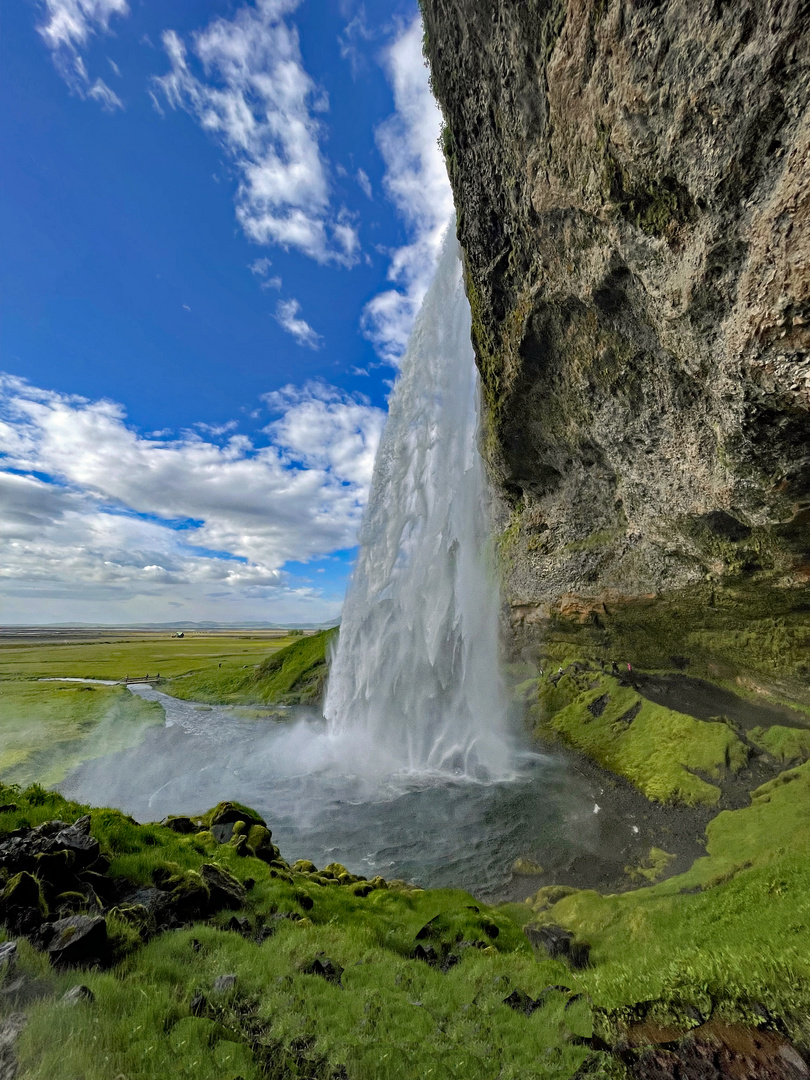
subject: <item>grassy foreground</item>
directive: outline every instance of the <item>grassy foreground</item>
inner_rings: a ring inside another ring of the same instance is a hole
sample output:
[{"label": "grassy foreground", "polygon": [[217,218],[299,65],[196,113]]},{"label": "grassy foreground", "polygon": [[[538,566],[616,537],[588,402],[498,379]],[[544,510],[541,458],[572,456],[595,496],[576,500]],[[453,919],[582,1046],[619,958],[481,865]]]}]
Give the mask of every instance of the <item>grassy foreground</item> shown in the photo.
[{"label": "grassy foreground", "polygon": [[[712,1030],[780,1032],[801,1048],[810,1042],[810,959],[803,944],[810,926],[810,762],[757,789],[748,808],[720,813],[707,829],[706,854],[685,874],[618,896],[549,886],[525,904],[492,908],[457,890],[421,890],[402,882],[357,879],[335,863],[319,871],[311,864],[253,858],[241,834],[219,844],[208,829],[182,836],[161,825],[139,825],[114,810],[91,810],[91,831],[110,860],[109,875],[147,886],[170,877],[176,888],[193,888],[202,862],[218,865],[246,886],[244,906],[146,939],[142,914],[131,906],[107,917],[120,960],[108,971],[58,972],[23,941],[20,964],[27,975],[28,1023],[19,1041],[20,1077],[150,1080],[174,1075],[216,1080],[305,1077],[381,1080],[446,1076],[475,1080],[628,1076],[627,1066],[646,1046]],[[54,818],[73,821],[87,810],[36,787],[24,792],[0,787],[0,840],[12,830]],[[589,965],[578,971],[531,948],[519,924],[562,926],[591,947]],[[59,998],[80,980],[96,999],[66,1008]],[[236,975],[233,984],[217,992],[215,982],[221,975]],[[0,1010],[19,1007],[12,996]]]},{"label": "grassy foreground", "polygon": [[[138,825],[116,811],[92,810],[91,830],[110,860],[109,874],[148,886],[168,874],[193,888],[201,863],[216,863],[246,886],[244,908],[141,942],[141,915],[131,907],[109,918],[122,959],[109,971],[59,972],[23,941],[20,964],[25,973],[28,1021],[17,1047],[21,1078],[82,1077],[86,1080],[152,1080],[186,1076],[201,1080],[257,1080],[261,1077],[412,1078],[570,1077],[591,1053],[586,1041],[591,1034],[590,1007],[576,992],[576,980],[562,962],[535,958],[517,923],[459,891],[424,891],[401,883],[357,880],[335,864],[317,872],[311,864],[268,863],[244,853],[244,844],[217,842],[209,830],[182,837],[161,825]],[[36,788],[23,792],[0,788],[0,802],[15,804],[0,814],[0,835],[55,817],[72,822],[87,809]],[[80,980],[96,998],[67,1009],[59,998]],[[542,1002],[529,1016],[505,1001],[514,991]],[[214,981],[223,974],[236,976],[233,985],[217,992]],[[0,1010],[20,1005],[0,995]]]}]

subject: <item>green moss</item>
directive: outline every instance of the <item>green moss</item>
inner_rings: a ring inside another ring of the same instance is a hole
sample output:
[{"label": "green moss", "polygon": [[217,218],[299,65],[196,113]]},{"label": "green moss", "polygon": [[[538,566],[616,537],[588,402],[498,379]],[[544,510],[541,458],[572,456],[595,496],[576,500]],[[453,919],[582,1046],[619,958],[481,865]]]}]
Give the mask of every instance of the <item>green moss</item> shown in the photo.
[{"label": "green moss", "polygon": [[[336,862],[324,868],[317,886],[302,872],[273,877],[272,868],[251,857],[238,858],[227,845],[215,846],[214,858],[238,879],[254,878],[240,917],[273,933],[263,945],[238,933],[223,932],[231,913],[217,917],[216,925],[202,923],[160,935],[143,946],[144,910],[120,909],[107,916],[110,940],[121,959],[112,972],[82,971],[82,979],[95,995],[93,1006],[68,1010],[58,1004],[62,993],[77,980],[75,973],[48,972],[50,986],[29,1008],[27,1026],[17,1046],[21,1076],[31,1080],[73,1075],[95,1080],[124,1075],[133,1080],[188,1076],[196,1078],[338,1077],[346,1075],[391,1080],[451,1075],[463,1080],[486,1080],[495,1071],[514,1076],[530,1075],[539,1054],[551,1080],[568,1080],[591,1054],[580,1042],[591,1033],[589,1005],[580,999],[566,1009],[569,993],[554,994],[529,1018],[503,1004],[512,987],[536,997],[549,985],[571,986],[570,971],[551,960],[536,961],[519,926],[503,913],[458,890],[421,890],[380,880],[364,897],[337,883],[346,870]],[[190,881],[210,854],[195,847],[198,837],[178,835],[160,825],[139,825],[114,810],[92,810],[91,829],[112,861],[112,870],[145,881]],[[12,793],[19,809],[0,815],[0,832],[52,816],[72,821],[83,809],[56,796],[0,789],[4,804]],[[308,972],[319,955],[343,969],[340,986]],[[459,961],[445,970],[412,956],[420,942],[440,957],[456,954]],[[43,975],[40,960],[24,943],[19,961],[25,973]],[[236,986],[226,995],[213,992],[214,979],[225,973],[236,974]]]},{"label": "green moss", "polygon": [[727,771],[735,772],[747,763],[748,750],[728,725],[717,722],[703,722],[653,703],[611,677],[587,672],[563,674],[554,684],[550,677],[542,680],[538,703],[530,710],[541,729],[549,728],[604,767],[629,779],[649,798],[659,802],[714,805],[720,798],[720,789],[702,776],[718,779]]},{"label": "green moss", "polygon": [[543,653],[551,657],[563,654],[575,657],[616,657],[644,670],[687,670],[690,675],[718,682],[740,693],[752,693],[788,704],[810,707],[810,627],[805,609],[805,591],[779,588],[765,582],[741,580],[722,584],[706,581],[659,597],[610,601],[598,605],[598,618],[583,622],[552,615],[544,631]]},{"label": "green moss", "polygon": [[648,888],[612,897],[582,890],[563,898],[545,913],[546,920],[560,923],[591,941],[593,967],[580,974],[581,983],[604,1016],[630,1013],[629,1001],[646,1002],[645,1009],[671,1015],[690,1005],[713,1017],[759,1022],[752,1014],[752,1001],[784,1018],[794,1037],[806,1039],[810,992],[810,963],[800,943],[810,921],[810,822],[805,809],[810,799],[810,764],[786,773],[754,792],[749,808],[721,812],[707,827],[707,853],[687,872]]},{"label": "green moss", "polygon": [[755,728],[748,733],[749,740],[782,763],[789,764],[805,761],[810,757],[810,730],[805,730],[778,725],[774,725],[766,729],[761,727]]},{"label": "green moss", "polygon": [[252,809],[237,801],[230,800],[222,802],[201,816],[199,820],[205,827],[210,829],[214,824],[233,823],[235,832],[238,824],[242,825],[244,830],[246,822],[261,825],[265,825],[264,819]]},{"label": "green moss", "polygon": [[587,538],[577,541],[570,542],[559,549],[560,552],[592,551],[611,544],[625,534],[625,526],[618,528],[598,530],[590,534]]},{"label": "green moss", "polygon": [[21,872],[10,878],[0,894],[0,913],[15,908],[37,908],[43,918],[48,916],[48,908],[44,898],[41,885],[37,878],[28,872]]},{"label": "green moss", "polygon": [[636,867],[626,867],[625,872],[632,881],[640,883],[653,883],[664,875],[669,865],[677,857],[657,847],[652,847],[645,861]]}]

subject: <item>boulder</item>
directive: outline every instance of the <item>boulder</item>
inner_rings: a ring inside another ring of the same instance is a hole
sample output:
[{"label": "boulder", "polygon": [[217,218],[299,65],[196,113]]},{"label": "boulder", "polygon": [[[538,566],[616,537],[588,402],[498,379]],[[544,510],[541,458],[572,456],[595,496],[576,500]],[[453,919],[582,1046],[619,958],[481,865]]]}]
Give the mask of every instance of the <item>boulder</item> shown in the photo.
[{"label": "boulder", "polygon": [[16,965],[18,949],[16,941],[8,941],[0,944],[0,973],[7,973],[13,971]]},{"label": "boulder", "polygon": [[179,834],[184,835],[192,834],[198,832],[200,827],[193,822],[188,816],[170,815],[161,822],[162,825]]},{"label": "boulder", "polygon": [[54,966],[86,966],[106,962],[108,953],[107,927],[105,919],[99,916],[75,915],[42,926],[41,939]]},{"label": "boulder", "polygon": [[244,937],[249,938],[252,934],[252,929],[249,920],[245,917],[232,916],[224,928],[225,930],[237,933]]},{"label": "boulder", "polygon": [[524,927],[524,933],[534,948],[543,948],[552,959],[569,957],[573,934],[562,927],[554,925],[541,925],[531,924]]},{"label": "boulder", "polygon": [[543,948],[550,958],[567,960],[573,968],[580,969],[587,967],[590,961],[590,946],[587,942],[575,940],[573,933],[557,925],[543,925],[531,924],[524,927],[524,932],[534,948]]},{"label": "boulder", "polygon": [[216,994],[225,994],[235,989],[237,982],[237,974],[225,974],[216,978],[213,985],[213,992]]},{"label": "boulder", "polygon": [[92,990],[84,984],[77,984],[66,991],[61,1000],[61,1004],[68,1006],[72,1006],[82,1003],[92,1004],[95,1000],[95,996]]},{"label": "boulder", "polygon": [[299,859],[293,864],[291,868],[294,872],[299,873],[313,874],[318,872],[317,868],[314,863],[309,860],[303,859]]},{"label": "boulder", "polygon": [[74,865],[77,871],[90,867],[96,860],[101,852],[98,841],[89,834],[89,815],[74,824],[59,831],[53,839],[53,849],[64,849],[73,853],[74,857]]},{"label": "boulder", "polygon": [[214,912],[224,908],[237,909],[243,907],[246,902],[246,891],[235,877],[220,867],[207,862],[200,867],[200,876],[210,895],[210,911]]},{"label": "boulder", "polygon": [[271,831],[262,825],[254,824],[248,830],[246,836],[247,845],[253,855],[269,863],[278,859],[279,849],[273,845]]},{"label": "boulder", "polygon": [[15,932],[26,934],[36,929],[48,915],[48,909],[39,880],[25,870],[11,877],[0,895],[0,920]]},{"label": "boulder", "polygon": [[542,1003],[534,999],[525,992],[519,989],[514,989],[507,997],[503,999],[503,1003],[515,1011],[523,1013],[526,1016],[530,1016]]},{"label": "boulder", "polygon": [[205,815],[202,821],[213,831],[213,826],[225,824],[233,824],[240,821],[250,824],[258,824],[266,827],[266,822],[256,812],[251,809],[229,801],[225,801],[219,804]]}]

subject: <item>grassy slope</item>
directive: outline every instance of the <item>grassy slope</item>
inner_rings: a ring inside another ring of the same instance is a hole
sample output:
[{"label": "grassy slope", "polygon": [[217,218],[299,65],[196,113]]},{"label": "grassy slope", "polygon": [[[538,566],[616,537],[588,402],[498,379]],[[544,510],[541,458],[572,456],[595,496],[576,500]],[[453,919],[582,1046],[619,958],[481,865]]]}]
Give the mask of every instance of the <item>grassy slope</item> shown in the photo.
[{"label": "grassy slope", "polygon": [[[622,686],[618,679],[592,671],[569,671],[553,683],[548,675],[525,686],[528,693],[536,689],[537,700],[530,710],[539,732],[551,730],[607,768],[632,781],[647,797],[658,801],[714,805],[720,797],[720,789],[696,773],[718,778],[726,770],[735,772],[745,765],[748,755],[747,749],[730,727],[722,723],[701,721],[645,700],[629,686]],[[602,714],[596,716],[588,709],[607,696]]]},{"label": "grassy slope", "polygon": [[0,778],[8,782],[56,784],[79,762],[137,745],[149,727],[164,722],[164,713],[160,705],[145,701],[119,686],[79,686],[75,684],[9,680],[0,680]]},{"label": "grassy slope", "polygon": [[172,681],[165,689],[168,693],[179,698],[207,703],[254,704],[272,704],[317,703],[320,699],[327,671],[328,650],[337,630],[330,630],[296,639],[267,658],[248,672],[238,668],[209,668]]},{"label": "grassy slope", "polygon": [[707,828],[707,857],[698,859],[688,872],[649,888],[612,897],[589,891],[574,892],[550,907],[538,896],[540,920],[563,924],[591,942],[594,966],[579,977],[600,1011],[630,1015],[639,1002],[654,1003],[662,1015],[683,1014],[689,1004],[705,1016],[712,1013],[762,1022],[765,1010],[784,1020],[794,1037],[806,1042],[810,1032],[810,962],[804,942],[810,926],[810,819],[805,811],[810,801],[810,762],[777,778],[754,792],[750,808],[720,813]]},{"label": "grassy slope", "polygon": [[[213,859],[241,879],[255,878],[245,913],[252,921],[277,912],[297,913],[301,921],[280,920],[275,935],[261,945],[207,923],[164,934],[135,950],[112,972],[83,971],[78,978],[96,994],[96,1003],[67,1009],[58,1004],[59,995],[78,981],[76,973],[55,974],[23,943],[23,966],[38,979],[46,996],[34,1004],[20,1042],[21,1080],[52,1080],[56,1076],[103,1080],[122,1075],[132,1080],[187,1076],[199,1080],[252,1080],[267,1076],[338,1077],[343,1065],[354,1080],[423,1080],[426,1076],[484,1080],[535,1076],[539,1060],[547,1080],[568,1080],[590,1052],[571,1038],[591,1034],[590,1009],[582,998],[565,1009],[567,994],[552,991],[543,1007],[528,1018],[502,1003],[514,987],[536,996],[548,985],[576,986],[571,974],[561,963],[535,959],[519,929],[507,916],[458,891],[424,891],[392,884],[359,898],[343,885],[317,884],[310,874],[280,872],[251,857],[240,857],[230,845],[217,845],[208,833],[183,838],[158,825],[138,826],[115,811],[92,811],[92,830],[112,857],[111,871],[149,883],[153,868],[170,863],[185,872]],[[85,809],[40,791],[25,795],[0,788],[0,803],[13,797],[19,808],[0,815],[0,833],[57,816],[73,821]],[[461,962],[446,974],[411,957],[418,930],[437,915],[442,919],[444,940],[478,941],[481,947],[463,949]],[[210,992],[214,978],[227,972],[238,975],[237,992],[215,1001],[216,1019],[193,1016],[190,1002],[198,991]],[[321,952],[345,969],[340,988],[301,970]],[[215,917],[224,925],[230,912]]]},{"label": "grassy slope", "polygon": [[[123,941],[128,931],[136,946],[114,971],[80,974],[97,996],[97,1004],[66,1009],[55,1002],[78,975],[53,973],[25,946],[23,963],[42,980],[50,993],[34,1006],[20,1045],[23,1080],[49,1080],[59,1074],[102,1080],[121,1073],[131,1080],[176,1076],[257,1079],[268,1076],[335,1077],[344,1065],[351,1080],[447,1076],[473,1080],[540,1075],[551,1080],[570,1078],[590,1052],[575,1040],[595,1029],[614,1042],[627,1022],[641,1018],[692,1027],[708,1017],[760,1026],[776,1017],[800,1045],[810,1037],[810,961],[803,943],[810,925],[810,763],[758,789],[749,808],[720,813],[707,829],[707,853],[686,873],[650,887],[614,896],[576,890],[549,906],[549,890],[540,890],[534,912],[523,906],[489,909],[462,892],[390,887],[363,897],[304,873],[282,873],[203,834],[183,838],[158,825],[138,826],[114,810],[92,810],[92,830],[112,857],[111,871],[148,884],[156,867],[192,872],[203,861],[216,861],[240,879],[255,878],[245,913],[252,921],[274,912],[298,912],[300,922],[281,921],[273,937],[260,946],[210,924],[168,933],[139,948],[133,930],[112,924]],[[592,966],[576,973],[559,963],[533,957],[516,925],[529,919],[565,925],[592,945]],[[443,918],[445,940],[479,940],[484,949],[469,949],[446,975],[411,957],[418,929],[437,914]],[[58,815],[70,821],[85,809],[34,790],[33,804],[7,788],[0,797],[17,801],[17,811],[0,815],[0,833]],[[237,992],[220,1000],[215,1020],[192,1016],[191,999],[225,972],[238,974]],[[554,984],[584,995],[565,1011],[566,995],[552,991],[545,1006],[528,1018],[502,1004],[514,987],[534,996]],[[320,952],[345,968],[340,988],[301,970]],[[260,1043],[280,1071],[262,1070],[254,1050]],[[591,1075],[610,1076],[607,1059],[594,1055]],[[494,922],[500,931],[494,941],[482,928]],[[214,918],[224,925],[230,912]]]}]

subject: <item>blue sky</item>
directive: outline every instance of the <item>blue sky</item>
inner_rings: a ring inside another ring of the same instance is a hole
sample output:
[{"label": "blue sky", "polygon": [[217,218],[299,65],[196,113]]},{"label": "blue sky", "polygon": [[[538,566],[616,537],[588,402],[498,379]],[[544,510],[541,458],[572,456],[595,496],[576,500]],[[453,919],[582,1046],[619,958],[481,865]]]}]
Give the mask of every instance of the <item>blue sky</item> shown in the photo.
[{"label": "blue sky", "polygon": [[453,207],[437,141],[440,119],[429,93],[415,2],[280,0],[194,3],[183,0],[47,0],[7,6],[0,48],[4,113],[0,138],[2,261],[0,268],[0,535],[5,556],[0,567],[0,622],[221,620],[322,621],[337,617],[392,379]]}]

